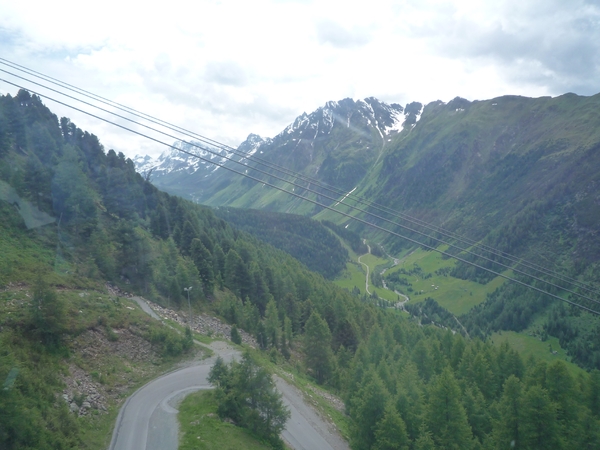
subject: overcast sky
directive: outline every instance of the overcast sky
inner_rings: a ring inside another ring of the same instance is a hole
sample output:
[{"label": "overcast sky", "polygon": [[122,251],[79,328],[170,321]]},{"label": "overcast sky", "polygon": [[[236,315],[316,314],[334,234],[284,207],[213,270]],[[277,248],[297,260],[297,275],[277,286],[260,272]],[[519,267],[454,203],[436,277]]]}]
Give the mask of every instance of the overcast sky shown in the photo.
[{"label": "overcast sky", "polygon": [[[311,112],[328,101],[373,96],[389,103],[448,101],[457,96],[471,100],[487,99],[507,94],[535,97],[573,92],[584,96],[600,93],[600,2],[596,0],[515,0],[473,1],[428,0],[314,1],[307,0],[195,1],[170,0],[157,7],[150,2],[112,1],[87,2],[64,0],[59,2],[0,0],[0,57],[1,57],[236,147],[250,132],[272,138],[302,112]],[[155,155],[165,150],[156,144],[44,100],[57,115],[70,117],[79,127],[98,135],[107,150],[113,148],[130,156],[149,153]],[[0,81],[0,93],[15,93],[17,89]],[[0,78],[15,79],[0,71]]]}]

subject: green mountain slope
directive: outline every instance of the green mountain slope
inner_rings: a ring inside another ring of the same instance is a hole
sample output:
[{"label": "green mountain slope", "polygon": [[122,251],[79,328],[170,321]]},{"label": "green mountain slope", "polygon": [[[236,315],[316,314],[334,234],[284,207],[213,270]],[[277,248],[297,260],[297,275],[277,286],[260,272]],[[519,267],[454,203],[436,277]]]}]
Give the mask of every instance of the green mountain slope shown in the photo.
[{"label": "green mountain slope", "polygon": [[[111,150],[105,152],[99,140],[64,118],[59,120],[38,99],[21,90],[17,97],[0,96],[0,213],[0,383],[0,447],[5,448],[101,448],[118,404],[116,400],[106,416],[99,412],[79,417],[75,411],[94,409],[78,387],[94,385],[94,389],[120,390],[124,379],[130,387],[154,373],[146,368],[158,358],[180,357],[192,343],[190,334],[181,336],[152,321],[106,288],[106,281],[174,308],[185,308],[188,296],[193,310],[217,314],[254,336],[264,359],[280,364],[287,377],[315,382],[343,398],[349,439],[355,449],[400,447],[411,448],[505,448],[513,441],[523,448],[597,448],[600,443],[600,371],[585,372],[552,353],[544,361],[533,358],[525,361],[506,344],[497,345],[404,317],[395,308],[381,308],[371,298],[355,296],[313,272],[287,254],[228,224],[209,209],[160,191],[135,172],[133,162]],[[138,346],[154,349],[142,358],[118,358],[117,352],[96,353],[100,343],[107,349],[126,336],[137,337]],[[344,227],[323,222],[358,251],[361,241]],[[565,315],[557,310],[552,326],[560,328]],[[78,379],[65,380],[68,371],[82,374]],[[445,314],[439,310],[435,312],[443,321]]]},{"label": "green mountain slope", "polygon": [[[356,188],[353,194],[478,242],[587,283],[598,284],[600,204],[599,180],[600,166],[600,95],[588,97],[566,94],[555,98],[530,98],[511,96],[472,102],[457,98],[448,103],[433,102],[421,109],[419,104],[408,105],[402,111],[400,132],[382,133],[385,127],[367,117],[359,106],[346,101],[320,109],[309,115],[303,115],[276,137],[259,145],[260,157],[338,188],[344,193]],[[526,289],[493,281],[494,275],[463,263],[456,263],[442,276],[456,279],[452,302],[443,288],[434,294],[436,299],[452,310],[464,312],[457,304],[477,305],[489,300],[463,319],[473,333],[484,335],[503,329],[520,331],[532,326],[537,318],[547,319],[553,302]],[[339,216],[225,171],[216,171],[217,176],[204,182],[196,180],[200,201],[213,205],[228,205],[303,214],[345,225],[347,221]],[[465,253],[460,249],[471,246],[410,222],[378,212],[403,226],[399,227],[339,204],[338,209],[361,217],[437,248],[441,242],[411,231],[407,227],[460,246],[446,248],[451,253],[500,273],[516,263],[485,252],[484,256],[494,261],[503,261],[504,266]],[[353,230],[384,246],[391,255],[397,256],[416,245],[362,225],[350,225]],[[318,193],[303,190],[307,183],[299,179],[295,192],[326,204],[336,205],[315,185],[311,185]],[[457,298],[475,290],[460,279],[487,285],[483,293],[472,299]],[[328,112],[343,105],[346,111],[327,123]],[[595,367],[596,356],[579,357],[581,363]],[[562,286],[560,279],[541,274],[542,278]],[[418,282],[419,293],[411,296],[417,301],[425,286]],[[559,332],[548,324],[554,335],[568,335],[567,331]],[[584,340],[595,339],[592,331],[586,331]],[[351,115],[356,127],[341,119]],[[540,283],[541,288],[561,293],[555,288]],[[247,167],[260,167],[249,157]],[[367,99],[369,105],[381,105],[373,99]],[[574,323],[564,325],[565,330],[575,327]],[[396,269],[391,269],[387,277],[394,276]],[[524,282],[531,283],[531,278],[521,277]],[[572,347],[571,354],[583,352]],[[210,189],[201,183],[214,183]],[[276,185],[291,187],[275,180]],[[329,192],[327,196],[343,197]],[[582,300],[588,306],[596,304]]]},{"label": "green mountain slope", "polygon": [[246,209],[240,209],[224,207],[215,209],[215,214],[237,228],[247,232],[268,243],[286,252],[303,263],[311,270],[319,273],[328,278],[333,278],[345,268],[348,257],[348,253],[337,238],[323,225],[307,217],[289,214]]}]

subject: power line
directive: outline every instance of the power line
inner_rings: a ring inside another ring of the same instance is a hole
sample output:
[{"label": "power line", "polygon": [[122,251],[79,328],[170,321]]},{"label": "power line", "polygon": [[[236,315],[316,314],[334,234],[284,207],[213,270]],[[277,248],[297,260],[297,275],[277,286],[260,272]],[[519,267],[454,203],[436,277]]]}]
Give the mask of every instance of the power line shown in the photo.
[{"label": "power line", "polygon": [[[558,285],[525,272],[471,251],[455,245],[442,239],[427,234],[423,232],[392,221],[368,211],[349,205],[345,205],[359,212],[370,215],[372,217],[405,229],[410,232],[419,234],[428,239],[432,239],[466,253],[513,271],[522,275],[528,276],[535,280],[592,302],[600,304],[600,301]],[[156,129],[146,124],[142,124],[124,116],[115,113],[89,103],[40,84],[41,83],[32,82],[37,85],[66,96],[71,99],[75,100],[128,121],[164,135],[173,139],[178,139],[178,137]],[[260,169],[254,168],[250,168],[262,174],[291,185],[319,195],[316,191],[269,173]],[[222,156],[209,149],[203,148],[190,142],[191,145],[215,155]],[[223,158],[248,168],[248,166],[240,162],[223,155]],[[337,199],[321,193],[320,195],[333,202]],[[38,95],[42,95],[34,91],[31,91]],[[10,73],[1,69],[0,70],[6,73]],[[23,77],[17,76],[19,78],[24,79]],[[336,205],[341,203],[340,200]],[[23,88],[22,86],[15,86]]]},{"label": "power line", "polygon": [[[475,246],[521,266],[556,278],[560,281],[568,283],[580,289],[590,292],[598,292],[598,290],[572,278],[480,243],[408,215],[360,198],[335,187],[324,185],[319,181],[262,159],[257,156],[253,156],[252,161],[280,172],[297,179],[313,184],[343,197],[338,204],[348,199],[386,213],[416,225],[471,246]],[[7,60],[0,57],[0,63],[40,78],[89,98],[93,99],[172,130],[194,138],[246,159],[248,155],[235,149],[203,136],[144,113],[138,111],[87,91]],[[158,130],[97,106],[6,71],[2,70],[4,72],[70,98],[150,129],[156,131]],[[506,265],[462,247],[447,243],[436,238],[408,228],[409,229],[425,236],[453,246],[461,251],[497,264],[507,267]],[[523,271],[510,267],[523,274],[550,284],[560,289],[565,289]],[[361,209],[345,204],[345,205],[364,213],[378,217]],[[302,186],[294,185],[320,195],[323,194]],[[581,294],[568,290],[571,293],[595,301]],[[168,134],[161,133],[174,139],[181,139]],[[287,183],[294,184],[288,180],[281,180]],[[248,166],[249,168],[265,173],[255,168]],[[224,157],[237,163],[241,162]],[[272,173],[266,175],[275,177]]]},{"label": "power line", "polygon": [[[148,139],[199,159],[255,181],[300,199],[311,203],[378,230],[390,234],[426,248],[470,265],[531,289],[594,314],[600,315],[600,312],[592,309],[580,304],[543,290],[537,287],[482,266],[411,238],[356,217],[314,200],[265,181],[259,179],[255,177],[231,168],[223,164],[215,162],[198,155],[179,149],[172,145],[140,132],[111,121],[107,119],[50,97],[46,95],[35,93],[38,95],[52,101],[110,124]],[[30,92],[35,92],[25,88],[9,81],[1,79],[2,81]],[[210,151],[207,148],[202,150]]]}]

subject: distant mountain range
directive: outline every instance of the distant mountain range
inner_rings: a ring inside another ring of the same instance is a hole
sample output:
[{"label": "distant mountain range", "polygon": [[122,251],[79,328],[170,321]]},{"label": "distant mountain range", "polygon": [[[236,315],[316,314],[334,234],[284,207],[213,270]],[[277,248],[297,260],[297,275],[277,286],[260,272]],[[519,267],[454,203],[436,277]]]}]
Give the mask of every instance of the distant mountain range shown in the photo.
[{"label": "distant mountain range", "polygon": [[[479,240],[484,239],[504,250],[556,261],[554,254],[565,255],[566,260],[597,261],[600,257],[600,245],[595,237],[600,230],[600,96],[589,97],[566,94],[559,97],[530,98],[511,96],[472,102],[458,97],[447,103],[438,101],[423,105],[415,102],[404,106],[384,103],[372,97],[356,101],[349,99],[328,103],[309,114],[304,113],[275,137],[265,139],[252,134],[240,145],[235,156],[232,149],[215,148],[216,155],[204,153],[207,158],[326,204],[333,204],[349,192]],[[296,213],[340,221],[334,214],[284,193],[265,188],[263,184],[215,167],[174,150],[165,153],[156,160],[136,158],[137,171],[150,174],[153,184],[167,191],[212,206],[230,206]],[[295,179],[295,187],[251,169],[256,168],[268,173],[275,172],[263,165],[264,160],[338,189],[338,193],[324,193],[323,189],[305,178]],[[186,150],[199,151],[191,145],[179,142],[176,146]],[[304,191],[305,186],[319,193]]]},{"label": "distant mountain range", "polygon": [[[195,141],[191,143],[177,142],[174,149],[168,150],[155,159],[145,156],[135,156],[134,161],[137,171],[150,177],[155,185],[171,193],[202,203],[213,205],[236,204],[250,207],[244,200],[236,201],[238,195],[229,192],[230,188],[242,194],[248,188],[239,175],[224,170],[180,151],[181,150],[199,155],[238,171],[247,169],[232,161],[240,161],[252,167],[253,159],[262,159],[317,178],[322,182],[346,188],[356,183],[366,175],[368,169],[382,154],[384,147],[397,135],[413,128],[420,118],[422,107],[421,103],[409,103],[405,108],[395,103],[390,105],[371,97],[364,100],[345,99],[338,102],[331,101],[309,114],[303,113],[274,138],[265,138],[252,134],[234,151]],[[208,149],[214,153],[199,149],[196,145]],[[262,175],[253,173],[258,178]]]}]

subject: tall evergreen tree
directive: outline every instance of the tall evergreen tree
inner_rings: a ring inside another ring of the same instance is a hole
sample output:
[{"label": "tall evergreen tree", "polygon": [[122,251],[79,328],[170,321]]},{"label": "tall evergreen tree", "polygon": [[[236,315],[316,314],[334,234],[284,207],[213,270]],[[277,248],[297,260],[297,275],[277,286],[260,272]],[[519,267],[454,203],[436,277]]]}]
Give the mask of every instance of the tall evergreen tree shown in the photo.
[{"label": "tall evergreen tree", "polygon": [[429,403],[427,407],[426,416],[429,430],[431,430],[433,439],[438,447],[450,450],[455,450],[470,449],[472,446],[472,434],[471,429],[468,423],[466,412],[461,402],[461,392],[458,384],[451,370],[447,367],[432,383],[429,389]]},{"label": "tall evergreen tree", "polygon": [[389,393],[381,380],[373,369],[366,374],[359,390],[352,398],[351,403],[351,416],[353,420],[351,430],[352,447],[357,450],[367,450],[372,448],[376,441],[376,436],[377,424],[383,419],[385,407],[389,397]]},{"label": "tall evergreen tree", "polygon": [[180,243],[179,241],[180,248],[184,254],[189,255],[191,250],[191,246],[193,239],[197,238],[198,236],[197,232],[190,221],[186,220],[183,226],[180,238]]},{"label": "tall evergreen tree", "polygon": [[423,402],[423,382],[420,378],[416,366],[411,361],[403,366],[397,378],[397,385],[396,389],[397,393],[396,402],[397,409],[406,425],[409,438],[413,440],[417,439],[423,420],[424,405]]},{"label": "tall evergreen tree", "polygon": [[588,405],[592,414],[600,419],[600,370],[593,370],[589,375],[588,382],[585,391],[586,396]]},{"label": "tall evergreen tree", "polygon": [[305,325],[304,346],[304,350],[306,357],[306,364],[319,384],[323,384],[330,378],[333,372],[333,356],[331,348],[331,333],[327,324],[320,316],[317,311],[313,311]]},{"label": "tall evergreen tree", "polygon": [[436,447],[430,431],[424,426],[419,430],[419,437],[415,441],[414,450],[436,450]]},{"label": "tall evergreen tree", "polygon": [[557,410],[557,419],[560,429],[560,433],[567,442],[576,443],[582,435],[579,422],[579,415],[581,404],[578,389],[576,389],[575,382],[569,373],[567,367],[563,361],[556,361],[548,366],[546,374],[546,388],[548,392],[549,398],[556,406]]},{"label": "tall evergreen tree", "polygon": [[202,284],[203,289],[206,294],[212,294],[214,287],[214,278],[212,257],[207,249],[199,239],[195,238],[191,241],[190,255],[198,270]]},{"label": "tall evergreen tree", "polygon": [[382,419],[377,424],[375,430],[375,443],[372,450],[408,450],[409,441],[407,436],[406,427],[402,419],[395,408],[392,402],[388,401],[386,405]]},{"label": "tall evergreen tree", "polygon": [[494,423],[493,438],[496,449],[513,448],[517,450],[522,448],[520,427],[521,425],[520,421],[522,413],[522,392],[523,388],[519,379],[512,374],[504,383],[503,392],[498,409],[499,411],[499,419]]},{"label": "tall evergreen tree", "polygon": [[556,415],[556,406],[550,399],[546,390],[537,385],[529,387],[523,398],[523,403],[521,419],[521,435],[522,449],[554,449],[558,450],[564,447],[559,437],[559,428]]},{"label": "tall evergreen tree", "polygon": [[280,344],[281,337],[281,327],[278,313],[277,308],[274,301],[272,299],[267,305],[266,309],[265,318],[265,331],[267,336],[268,342],[268,346],[278,348]]}]

